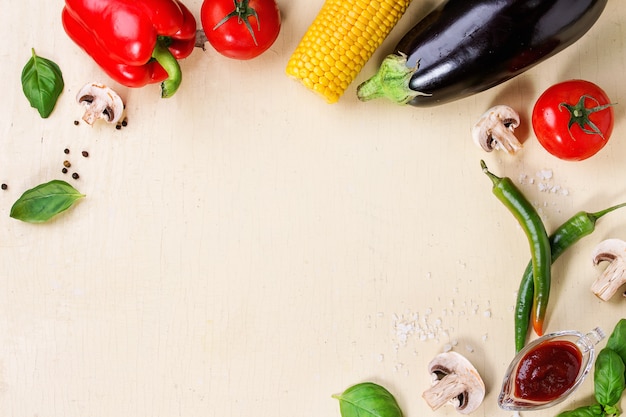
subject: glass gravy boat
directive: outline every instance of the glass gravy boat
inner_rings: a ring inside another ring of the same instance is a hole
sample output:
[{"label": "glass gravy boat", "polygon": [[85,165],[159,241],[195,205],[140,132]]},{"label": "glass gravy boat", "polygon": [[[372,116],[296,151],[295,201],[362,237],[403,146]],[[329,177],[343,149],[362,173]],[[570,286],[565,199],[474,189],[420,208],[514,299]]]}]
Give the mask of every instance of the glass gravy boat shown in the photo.
[{"label": "glass gravy boat", "polygon": [[[583,334],[577,331],[563,331],[547,334],[531,342],[520,351],[514,358],[506,371],[498,401],[499,407],[506,410],[518,411],[527,410],[536,410],[550,407],[563,401],[580,386],[592,367],[595,356],[595,345],[605,338],[605,333],[597,327],[587,334]],[[555,364],[561,363],[561,359],[565,359],[559,371],[555,370]],[[539,362],[542,354],[546,359],[543,365]]]}]

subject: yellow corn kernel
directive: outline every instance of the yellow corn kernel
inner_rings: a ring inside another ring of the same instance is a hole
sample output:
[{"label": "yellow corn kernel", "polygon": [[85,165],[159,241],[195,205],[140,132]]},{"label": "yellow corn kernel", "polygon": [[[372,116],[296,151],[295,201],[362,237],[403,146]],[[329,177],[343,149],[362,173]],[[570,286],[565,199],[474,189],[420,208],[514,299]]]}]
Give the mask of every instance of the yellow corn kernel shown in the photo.
[{"label": "yellow corn kernel", "polygon": [[336,103],[375,51],[382,43],[404,13],[411,0],[326,0],[318,14],[308,29],[287,63],[286,74],[298,80],[309,89],[321,94],[328,103]]}]

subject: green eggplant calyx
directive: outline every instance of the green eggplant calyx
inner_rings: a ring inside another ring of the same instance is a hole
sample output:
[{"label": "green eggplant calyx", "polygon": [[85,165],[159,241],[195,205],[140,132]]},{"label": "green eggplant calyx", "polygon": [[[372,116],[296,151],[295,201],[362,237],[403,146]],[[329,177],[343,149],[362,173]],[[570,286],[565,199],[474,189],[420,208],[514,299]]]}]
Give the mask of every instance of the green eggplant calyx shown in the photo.
[{"label": "green eggplant calyx", "polygon": [[[568,123],[568,128],[571,136],[571,127],[576,123],[584,133],[593,135],[594,134],[604,138],[603,134],[600,130],[590,119],[590,114],[601,111],[614,105],[614,103],[599,105],[598,100],[591,96],[587,95],[582,95],[577,104],[573,105],[566,103],[560,103],[558,108],[565,108],[570,114],[570,119]],[[589,108],[584,105],[587,98],[595,102],[597,106]]]},{"label": "green eggplant calyx", "polygon": [[254,17],[257,23],[257,31],[260,31],[260,21],[257,13],[255,9],[249,6],[249,0],[234,0],[234,10],[221,19],[213,28],[214,31],[232,18],[236,17],[238,24],[244,23],[253,40],[255,45],[258,45],[254,31],[250,22],[250,17]]},{"label": "green eggplant calyx", "polygon": [[369,79],[360,84],[357,88],[357,98],[362,101],[367,101],[378,98],[386,98],[398,104],[407,104],[410,100],[419,95],[430,95],[409,89],[409,83],[413,75],[418,70],[419,62],[413,69],[407,66],[407,57],[403,54],[390,54],[383,60],[377,73]]}]

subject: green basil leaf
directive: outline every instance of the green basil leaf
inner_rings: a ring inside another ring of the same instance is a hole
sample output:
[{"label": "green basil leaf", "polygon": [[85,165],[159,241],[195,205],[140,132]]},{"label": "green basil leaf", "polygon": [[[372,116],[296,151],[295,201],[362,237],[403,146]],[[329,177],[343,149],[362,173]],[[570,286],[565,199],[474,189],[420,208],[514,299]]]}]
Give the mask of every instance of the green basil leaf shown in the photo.
[{"label": "green basil leaf", "polygon": [[332,395],[340,401],[340,410],[342,417],[402,417],[402,412],[397,402],[391,393],[383,387],[374,383],[368,382],[364,382],[353,386],[347,389],[341,394]]},{"label": "green basil leaf", "polygon": [[620,356],[616,352],[606,347],[599,352],[595,365],[594,380],[595,397],[599,404],[606,406],[612,406],[618,403],[625,387],[625,366]]},{"label": "green basil leaf", "polygon": [[32,48],[32,56],[24,67],[21,75],[21,79],[23,91],[31,106],[37,109],[41,117],[46,118],[51,114],[64,87],[64,83],[61,71],[57,64],[45,58],[36,55],[35,50]]},{"label": "green basil leaf", "polygon": [[616,325],[612,333],[609,337],[607,341],[606,347],[611,349],[621,356],[622,360],[626,365],[626,319],[621,319]]},{"label": "green basil leaf", "polygon": [[10,212],[10,217],[30,223],[41,223],[66,210],[72,206],[75,201],[86,196],[79,192],[67,182],[59,180],[53,180],[49,182],[41,184],[29,190],[25,191],[22,195],[13,205]]},{"label": "green basil leaf", "polygon": [[618,416],[622,413],[621,412],[618,407],[614,406],[606,406],[603,408],[604,416]]},{"label": "green basil leaf", "polygon": [[563,412],[558,414],[557,417],[601,417],[605,415],[603,407],[598,404],[594,404],[596,405],[583,406],[573,410]]}]

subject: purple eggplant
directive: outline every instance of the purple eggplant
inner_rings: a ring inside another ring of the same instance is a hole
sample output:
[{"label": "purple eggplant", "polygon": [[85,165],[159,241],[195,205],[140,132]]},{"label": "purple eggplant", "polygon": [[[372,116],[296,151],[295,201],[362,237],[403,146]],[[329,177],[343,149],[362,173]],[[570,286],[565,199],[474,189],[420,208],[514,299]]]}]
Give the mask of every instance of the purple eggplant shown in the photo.
[{"label": "purple eggplant", "polygon": [[433,106],[460,99],[483,91],[509,80],[568,47],[582,37],[596,23],[609,0],[448,0],[427,15],[405,34],[396,47],[395,52],[384,59],[377,73],[357,87],[357,97],[363,101],[384,97],[401,104],[408,104],[420,107]]}]

